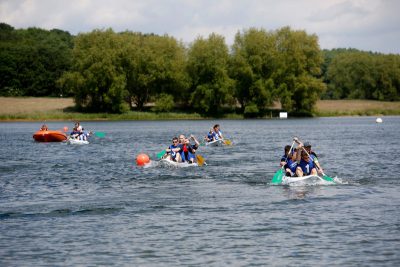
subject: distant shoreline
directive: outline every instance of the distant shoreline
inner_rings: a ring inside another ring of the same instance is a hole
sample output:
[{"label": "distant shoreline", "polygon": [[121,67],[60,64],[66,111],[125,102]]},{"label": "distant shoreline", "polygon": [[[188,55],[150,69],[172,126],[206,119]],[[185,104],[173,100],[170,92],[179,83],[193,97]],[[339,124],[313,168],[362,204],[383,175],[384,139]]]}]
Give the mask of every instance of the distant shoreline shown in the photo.
[{"label": "distant shoreline", "polygon": [[[71,109],[74,105],[72,98],[23,97],[0,97],[0,121],[4,122],[21,121],[73,121],[77,120],[86,121],[105,121],[128,120],[197,120],[214,119],[212,118],[205,118],[196,113],[165,112],[163,113],[145,112],[131,111],[121,114],[95,113],[82,113],[67,111]],[[356,116],[371,116],[400,115],[400,102],[390,102],[366,100],[318,100],[314,117]],[[244,119],[243,115],[233,114],[226,114],[222,119]],[[272,118],[268,116],[265,118]]]}]

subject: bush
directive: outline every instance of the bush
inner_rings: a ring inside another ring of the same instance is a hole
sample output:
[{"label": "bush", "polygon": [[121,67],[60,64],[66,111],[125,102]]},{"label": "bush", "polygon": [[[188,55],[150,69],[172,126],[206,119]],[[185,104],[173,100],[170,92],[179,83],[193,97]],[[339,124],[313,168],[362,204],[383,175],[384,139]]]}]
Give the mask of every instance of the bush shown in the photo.
[{"label": "bush", "polygon": [[244,117],[247,118],[254,118],[258,116],[259,114],[259,110],[256,104],[255,103],[251,103],[245,107],[244,112]]},{"label": "bush", "polygon": [[151,108],[156,112],[166,112],[170,111],[174,108],[175,104],[174,99],[172,95],[166,94],[162,93],[164,94],[160,94],[155,102],[155,107]]}]

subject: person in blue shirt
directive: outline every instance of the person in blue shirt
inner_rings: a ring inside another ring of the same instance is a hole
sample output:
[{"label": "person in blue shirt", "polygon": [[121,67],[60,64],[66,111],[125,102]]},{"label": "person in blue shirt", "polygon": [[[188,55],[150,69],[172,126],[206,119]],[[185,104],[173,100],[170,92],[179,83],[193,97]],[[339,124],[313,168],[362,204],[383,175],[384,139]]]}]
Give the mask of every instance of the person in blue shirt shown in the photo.
[{"label": "person in blue shirt", "polygon": [[302,151],[302,149],[304,149],[302,144],[300,144],[298,148],[299,150],[297,153],[297,160],[296,175],[299,177],[311,175],[317,175],[317,170],[313,160],[312,156],[305,152],[307,151]]},{"label": "person in blue shirt", "polygon": [[214,140],[224,139],[222,133],[220,129],[220,125],[218,124],[216,124],[215,126],[214,124],[213,131]]},{"label": "person in blue shirt", "polygon": [[304,148],[312,158],[314,163],[316,165],[318,173],[323,173],[323,170],[318,160],[317,154],[313,151],[311,149],[311,143],[306,141],[305,143],[304,141]]},{"label": "person in blue shirt", "polygon": [[205,137],[204,140],[207,142],[211,142],[215,140],[214,137],[214,132],[212,127],[209,132]]},{"label": "person in blue shirt", "polygon": [[175,136],[172,140],[172,144],[166,149],[166,154],[165,158],[173,161],[180,162],[181,162],[181,147],[178,142],[178,138],[176,137]]},{"label": "person in blue shirt", "polygon": [[[192,135],[190,135],[190,139],[188,138],[185,139],[185,144],[183,148],[183,156],[188,163],[194,163],[196,157],[195,156],[196,151],[198,148],[200,144],[196,138]],[[196,143],[191,145],[190,140],[192,140]]]},{"label": "person in blue shirt", "polygon": [[296,158],[296,154],[295,149],[288,145],[286,145],[284,149],[284,154],[281,158],[281,162],[280,163],[281,167],[284,167],[286,176],[294,176],[296,171],[297,163]]},{"label": "person in blue shirt", "polygon": [[280,163],[281,167],[286,165],[287,160],[288,158],[289,152],[291,148],[291,146],[290,145],[286,145],[284,148],[284,154],[281,158],[281,162]]}]

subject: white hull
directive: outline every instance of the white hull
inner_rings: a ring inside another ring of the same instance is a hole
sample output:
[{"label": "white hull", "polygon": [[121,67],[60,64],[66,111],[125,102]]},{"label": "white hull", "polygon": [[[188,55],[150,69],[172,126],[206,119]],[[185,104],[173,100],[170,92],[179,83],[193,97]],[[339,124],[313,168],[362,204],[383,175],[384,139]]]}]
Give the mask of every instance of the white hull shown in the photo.
[{"label": "white hull", "polygon": [[199,165],[196,163],[188,164],[190,163],[184,162],[178,162],[172,161],[168,159],[161,159],[159,162],[161,165],[171,167],[183,168],[188,167],[195,167]]},{"label": "white hull", "polygon": [[84,140],[73,139],[69,138],[67,141],[67,143],[71,144],[84,145],[89,144],[89,142]]},{"label": "white hull", "polygon": [[210,142],[206,142],[205,145],[208,146],[221,146],[225,143],[222,142],[224,141],[220,139],[221,140],[215,140]]},{"label": "white hull", "polygon": [[296,177],[292,177],[284,176],[282,179],[282,184],[288,184],[300,182],[322,182],[320,181],[326,182],[323,178],[316,175],[308,175],[310,176]]}]

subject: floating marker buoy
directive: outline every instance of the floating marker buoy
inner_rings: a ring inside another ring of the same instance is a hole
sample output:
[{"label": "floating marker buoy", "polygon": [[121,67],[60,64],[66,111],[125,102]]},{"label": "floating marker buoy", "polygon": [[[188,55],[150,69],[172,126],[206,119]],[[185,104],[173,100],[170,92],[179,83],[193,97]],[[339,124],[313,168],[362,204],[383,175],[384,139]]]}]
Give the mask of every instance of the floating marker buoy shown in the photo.
[{"label": "floating marker buoy", "polygon": [[64,126],[63,131],[66,132],[68,131],[68,127],[66,126]]},{"label": "floating marker buoy", "polygon": [[144,154],[139,154],[136,159],[136,162],[138,166],[142,166],[150,162],[150,159],[148,155]]},{"label": "floating marker buoy", "polygon": [[381,118],[377,118],[376,121],[376,123],[382,123],[383,121]]}]

